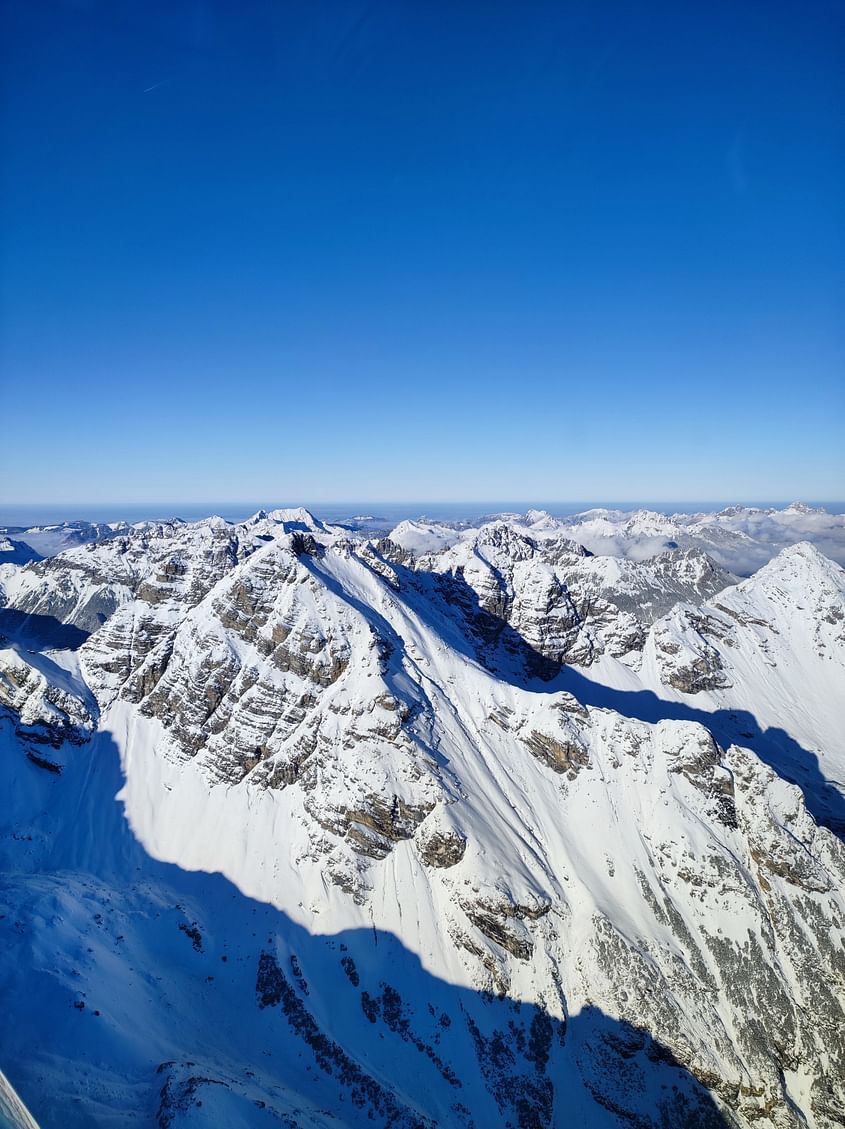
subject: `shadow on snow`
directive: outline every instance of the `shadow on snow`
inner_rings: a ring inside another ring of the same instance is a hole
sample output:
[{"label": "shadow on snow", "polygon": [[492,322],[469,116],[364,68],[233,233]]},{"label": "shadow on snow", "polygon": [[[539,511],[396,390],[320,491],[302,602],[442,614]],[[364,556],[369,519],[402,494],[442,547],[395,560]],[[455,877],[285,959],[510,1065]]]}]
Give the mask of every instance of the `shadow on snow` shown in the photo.
[{"label": "shadow on snow", "polygon": [[[442,635],[454,649],[508,683],[530,691],[544,693],[571,692],[583,705],[611,709],[629,718],[651,723],[667,720],[691,721],[705,726],[723,748],[735,743],[752,749],[760,759],[784,779],[801,787],[807,806],[815,821],[845,841],[845,796],[822,774],[817,755],[804,747],[780,727],[763,728],[750,711],[725,709],[709,711],[684,703],[662,699],[652,691],[617,690],[590,679],[580,671],[539,654],[508,622],[481,607],[477,594],[460,573],[439,574],[412,570],[390,559],[401,585],[395,596],[409,606],[431,628]],[[386,632],[401,652],[401,642],[383,618],[357,601],[355,605],[380,633]],[[350,596],[336,584],[337,595],[349,602]]]},{"label": "shadow on snow", "polygon": [[76,650],[86,641],[90,633],[72,624],[64,623],[54,616],[35,613],[29,613],[12,608],[0,607],[0,635],[9,636],[27,647],[37,650],[44,648]]},{"label": "shadow on snow", "polygon": [[428,971],[397,937],[373,927],[313,935],[281,912],[247,897],[222,875],[192,872],[152,859],[134,837],[115,798],[123,782],[116,745],[102,733],[87,746],[72,751],[65,774],[57,778],[32,765],[14,742],[2,749],[2,784],[17,797],[0,825],[3,962],[0,971],[6,1021],[0,1029],[0,1063],[36,1117],[67,1129],[100,1124],[196,1125],[389,1126],[393,1129],[488,1126],[540,1129],[569,1125],[603,1129],[629,1124],[680,1129],[726,1129],[729,1123],[706,1090],[648,1033],[589,1006],[561,1021],[533,1005],[448,983]]},{"label": "shadow on snow", "polygon": [[722,747],[736,744],[750,749],[782,778],[801,787],[807,807],[818,825],[827,827],[840,838],[845,839],[845,796],[822,775],[817,756],[802,746],[780,727],[763,728],[749,711],[724,709],[708,711],[683,703],[662,699],[651,690],[631,691],[614,689],[590,679],[582,671],[565,666],[553,683],[547,684],[550,691],[564,690],[572,694],[584,705],[611,709],[627,717],[651,723],[668,720],[697,722],[707,728]]}]

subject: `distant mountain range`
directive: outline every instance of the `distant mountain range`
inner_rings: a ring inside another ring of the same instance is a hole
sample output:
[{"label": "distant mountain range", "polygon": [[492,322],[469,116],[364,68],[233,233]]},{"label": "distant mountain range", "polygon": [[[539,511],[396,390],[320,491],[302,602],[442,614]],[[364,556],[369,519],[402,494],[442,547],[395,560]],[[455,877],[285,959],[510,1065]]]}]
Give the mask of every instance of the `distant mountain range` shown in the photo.
[{"label": "distant mountain range", "polygon": [[[473,517],[403,519],[394,525],[386,515],[334,510],[329,520],[352,532],[373,536],[388,535],[399,544],[415,552],[424,552],[454,543],[483,524],[500,516],[533,538],[564,537],[576,541],[595,554],[628,557],[639,561],[678,547],[703,549],[722,565],[738,575],[749,575],[784,547],[805,539],[813,542],[825,555],[845,565],[845,514],[796,502],[785,508],[730,506],[714,512],[674,513],[645,509],[593,509],[560,518],[542,510]],[[94,522],[75,520],[44,525],[0,527],[0,562],[23,563],[34,555],[49,556],[78,545],[122,535],[157,523],[150,521]],[[15,544],[23,555],[20,561],[2,554],[15,552]],[[471,507],[452,506],[441,509],[458,512]]]}]

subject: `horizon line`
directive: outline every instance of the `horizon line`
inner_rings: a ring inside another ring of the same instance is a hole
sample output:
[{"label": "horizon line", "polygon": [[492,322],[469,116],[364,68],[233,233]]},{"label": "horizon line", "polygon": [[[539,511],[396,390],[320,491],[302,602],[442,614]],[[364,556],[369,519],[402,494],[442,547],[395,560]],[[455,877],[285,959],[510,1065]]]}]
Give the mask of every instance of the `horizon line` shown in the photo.
[{"label": "horizon line", "polygon": [[845,497],[815,498],[808,495],[799,495],[774,498],[757,498],[736,496],[675,498],[642,497],[634,498],[571,498],[556,499],[532,497],[503,499],[454,498],[450,499],[422,498],[395,499],[355,498],[348,499],[260,501],[255,499],[180,499],[176,500],[142,499],[8,501],[0,500],[0,508],[12,509],[54,507],[58,508],[89,507],[105,508],[115,506],[146,507],[254,506],[259,509],[276,508],[297,508],[313,506],[439,506],[521,506],[594,504],[637,505],[647,504],[666,505],[684,505],[705,503],[742,505],[781,504],[845,504]]}]

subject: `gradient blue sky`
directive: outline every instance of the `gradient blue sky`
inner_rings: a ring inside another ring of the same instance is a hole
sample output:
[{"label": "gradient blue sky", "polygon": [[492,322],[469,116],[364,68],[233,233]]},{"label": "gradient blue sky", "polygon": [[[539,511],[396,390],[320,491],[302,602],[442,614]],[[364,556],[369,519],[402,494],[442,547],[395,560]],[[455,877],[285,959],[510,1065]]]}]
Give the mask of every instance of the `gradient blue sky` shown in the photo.
[{"label": "gradient blue sky", "polygon": [[2,428],[0,498],[9,502],[285,499],[698,499],[845,495],[845,95],[842,3],[618,3],[346,2],[21,2],[3,6]]}]

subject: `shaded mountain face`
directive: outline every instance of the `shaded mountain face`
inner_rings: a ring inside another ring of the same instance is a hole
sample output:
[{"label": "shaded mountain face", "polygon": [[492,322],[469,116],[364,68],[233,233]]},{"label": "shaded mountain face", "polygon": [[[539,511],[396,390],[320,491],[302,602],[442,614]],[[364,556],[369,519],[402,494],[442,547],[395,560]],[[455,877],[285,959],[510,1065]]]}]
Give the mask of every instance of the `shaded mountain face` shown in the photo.
[{"label": "shaded mountain face", "polygon": [[413,552],[398,539],[358,540],[299,509],[258,514],[247,522],[160,523],[2,572],[0,692],[10,813],[3,831],[6,959],[0,961],[0,984],[22,1023],[0,1042],[0,1062],[37,1117],[79,1106],[76,1124],[245,1125],[357,1125],[834,1126],[845,1116],[845,855],[836,822],[845,755],[840,734],[845,684],[845,573],[807,544],[793,547],[741,584],[696,548],[639,561],[594,557],[568,537],[531,535],[520,521],[497,520],[433,552]]},{"label": "shaded mountain face", "polygon": [[0,565],[21,565],[40,559],[40,555],[26,543],[0,533]]}]

